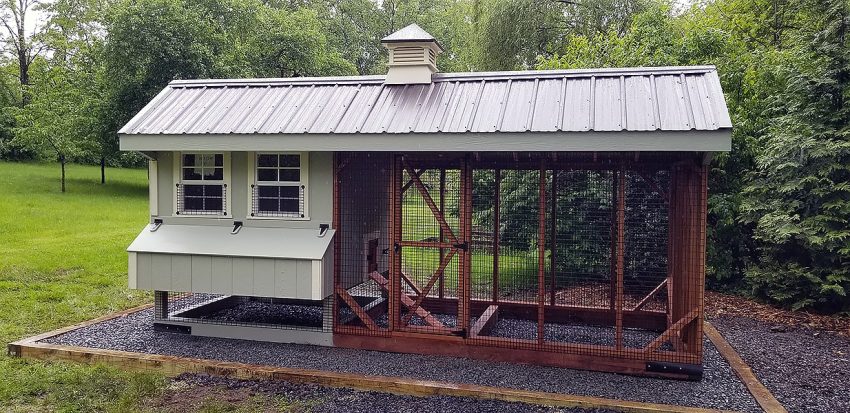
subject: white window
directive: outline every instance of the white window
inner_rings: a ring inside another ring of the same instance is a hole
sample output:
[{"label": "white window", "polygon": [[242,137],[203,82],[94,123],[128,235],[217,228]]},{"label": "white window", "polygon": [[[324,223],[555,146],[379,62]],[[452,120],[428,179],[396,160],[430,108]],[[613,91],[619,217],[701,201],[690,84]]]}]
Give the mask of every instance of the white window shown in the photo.
[{"label": "white window", "polygon": [[298,153],[257,153],[255,159],[255,167],[254,182],[252,189],[251,217],[275,217],[297,219],[307,219],[307,213],[306,207],[307,159],[306,154]]},{"label": "white window", "polygon": [[226,215],[226,194],[227,186],[225,176],[225,155],[221,153],[181,153],[179,164],[179,182],[177,186],[177,203],[176,214],[181,215]]}]

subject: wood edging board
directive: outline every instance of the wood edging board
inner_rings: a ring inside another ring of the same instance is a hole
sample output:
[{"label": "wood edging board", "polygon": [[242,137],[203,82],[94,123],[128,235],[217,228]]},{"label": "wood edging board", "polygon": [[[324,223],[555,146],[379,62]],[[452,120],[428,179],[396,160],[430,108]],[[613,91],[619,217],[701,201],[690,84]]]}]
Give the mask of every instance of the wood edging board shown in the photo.
[{"label": "wood edging board", "polygon": [[52,361],[57,360],[90,363],[102,363],[130,370],[155,371],[171,376],[187,373],[203,373],[237,379],[254,380],[268,379],[289,381],[295,383],[308,383],[331,387],[341,387],[359,390],[423,397],[428,396],[442,396],[467,397],[561,407],[604,408],[624,412],[653,413],[663,412],[680,413],[717,413],[723,411],[703,408],[627,401],[576,395],[561,394],[495,387],[411,379],[399,377],[377,376],[259,365],[149,354],[22,341],[13,344],[18,346],[16,354],[24,358]]},{"label": "wood edging board", "polygon": [[726,359],[738,377],[744,384],[753,397],[765,412],[770,413],[788,413],[785,408],[775,397],[758,379],[750,367],[740,356],[733,347],[710,322],[704,321],[704,333],[711,341],[720,354]]},{"label": "wood edging board", "polygon": [[155,371],[172,377],[184,373],[201,373],[238,379],[260,380],[265,379],[281,380],[297,383],[308,383],[326,386],[421,397],[428,396],[442,396],[465,397],[561,407],[603,408],[624,412],[653,413],[663,412],[678,413],[717,413],[725,411],[694,407],[638,402],[587,396],[543,392],[508,388],[411,379],[400,377],[378,376],[240,363],[93,348],[45,343],[39,341],[100,322],[128,315],[152,307],[148,304],[121,311],[10,343],[8,347],[11,355],[23,358],[51,361],[70,361],[90,364],[102,363],[124,369],[142,371]]}]

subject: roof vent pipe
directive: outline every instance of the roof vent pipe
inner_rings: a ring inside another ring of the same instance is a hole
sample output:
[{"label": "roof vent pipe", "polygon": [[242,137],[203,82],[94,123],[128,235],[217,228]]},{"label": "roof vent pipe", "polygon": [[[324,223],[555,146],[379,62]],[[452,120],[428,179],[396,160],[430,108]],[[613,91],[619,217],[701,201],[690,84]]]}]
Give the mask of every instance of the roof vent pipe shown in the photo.
[{"label": "roof vent pipe", "polygon": [[415,24],[411,24],[383,38],[381,42],[389,51],[389,57],[388,72],[384,84],[431,84],[431,76],[437,72],[436,61],[437,56],[443,52],[443,48],[435,38]]}]

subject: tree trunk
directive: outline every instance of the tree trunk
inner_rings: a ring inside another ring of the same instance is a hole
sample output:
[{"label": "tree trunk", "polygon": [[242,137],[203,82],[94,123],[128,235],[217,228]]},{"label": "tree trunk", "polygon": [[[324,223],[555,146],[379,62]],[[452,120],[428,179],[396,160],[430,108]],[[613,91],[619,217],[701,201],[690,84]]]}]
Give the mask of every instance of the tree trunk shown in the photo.
[{"label": "tree trunk", "polygon": [[100,159],[101,177],[101,184],[105,184],[105,157],[102,156]]},{"label": "tree trunk", "polygon": [[29,84],[29,59],[28,52],[29,50],[26,44],[25,29],[23,24],[26,10],[22,10],[20,19],[21,23],[17,26],[18,32],[18,38],[17,55],[19,66],[19,78],[21,89],[21,107],[25,107],[29,103],[30,99],[28,88]]},{"label": "tree trunk", "polygon": [[65,166],[66,160],[64,155],[60,155],[59,157],[61,168],[61,192],[64,193],[66,192],[65,175]]}]

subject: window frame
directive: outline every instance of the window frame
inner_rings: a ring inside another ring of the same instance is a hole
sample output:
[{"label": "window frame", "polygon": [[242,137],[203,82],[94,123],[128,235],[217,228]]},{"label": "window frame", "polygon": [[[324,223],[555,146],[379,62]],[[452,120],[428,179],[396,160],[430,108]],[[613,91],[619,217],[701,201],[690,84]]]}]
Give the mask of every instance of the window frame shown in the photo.
[{"label": "window frame", "polygon": [[[231,153],[223,151],[181,151],[179,152],[174,152],[173,173],[174,180],[172,187],[173,191],[172,214],[170,214],[174,217],[225,219],[232,218],[231,188]],[[223,214],[185,213],[178,213],[179,199],[179,193],[178,186],[186,184],[198,184],[203,185],[206,181],[209,185],[220,184],[224,186],[224,208]],[[183,155],[213,155],[219,154],[223,155],[222,166],[222,180],[187,180],[183,179]]]},{"label": "window frame", "polygon": [[[291,151],[259,151],[251,153],[249,164],[251,171],[248,175],[248,180],[247,219],[266,220],[301,221],[310,221],[309,196],[309,152]],[[304,216],[268,216],[254,215],[254,191],[257,186],[262,186],[264,182],[267,186],[303,186],[303,210],[300,215]],[[279,181],[259,181],[258,176],[258,157],[261,155],[299,155],[300,159],[299,165],[299,182],[292,185],[288,185]]]}]

